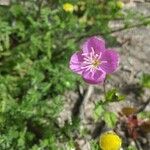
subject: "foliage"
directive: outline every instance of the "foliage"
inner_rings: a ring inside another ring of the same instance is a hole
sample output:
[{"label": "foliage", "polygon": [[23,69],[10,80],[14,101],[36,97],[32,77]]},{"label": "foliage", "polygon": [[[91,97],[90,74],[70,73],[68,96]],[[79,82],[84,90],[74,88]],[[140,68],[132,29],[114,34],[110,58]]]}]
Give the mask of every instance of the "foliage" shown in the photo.
[{"label": "foliage", "polygon": [[[64,92],[76,88],[75,82],[79,80],[68,68],[68,63],[71,55],[76,49],[79,44],[78,41],[88,36],[101,34],[103,36],[109,41],[108,45],[114,45],[116,40],[109,35],[111,31],[108,26],[108,22],[113,19],[123,17],[119,8],[117,7],[116,0],[98,1],[85,0],[80,1],[72,0],[19,0],[12,0],[11,6],[0,6],[0,90],[1,88],[0,97],[0,150],[43,150],[47,149],[52,150],[61,150],[74,147],[74,143],[72,134],[78,127],[78,121],[76,120],[72,124],[66,123],[64,128],[60,128],[56,120],[60,112],[63,108],[64,96]],[[104,118],[111,128],[115,123],[115,117],[109,112],[104,115]],[[66,12],[62,9],[65,2],[71,3],[74,7],[74,12]],[[107,95],[108,101],[114,102],[113,95],[117,96],[117,101],[121,99],[116,95],[116,91],[112,91]],[[97,108],[104,112],[103,108]],[[98,148],[95,144],[96,149],[98,150]]]},{"label": "foliage", "polygon": [[134,146],[130,146],[126,149],[129,150],[137,150]]},{"label": "foliage", "polygon": [[98,102],[98,103],[95,104],[95,107],[93,116],[95,121],[98,121],[101,117],[101,120],[104,120],[108,126],[109,128],[113,128],[115,125],[117,121],[117,116],[112,112],[110,112],[105,108],[106,106]]},{"label": "foliage", "polygon": [[98,142],[97,142],[93,140],[92,142],[91,140],[91,150],[101,150],[99,145]]},{"label": "foliage", "polygon": [[[0,75],[0,87],[1,91],[0,96],[0,133],[1,131],[0,140],[0,149],[4,150],[9,149],[33,149],[31,150],[40,149],[58,149],[57,143],[59,140],[60,135],[66,138],[64,132],[71,132],[74,128],[71,126],[66,125],[66,129],[60,129],[56,124],[56,119],[63,106],[63,93],[67,90],[75,88],[75,82],[77,79],[68,69],[68,62],[70,55],[76,48],[76,40],[81,38],[85,33],[94,34],[101,31],[105,32],[109,30],[107,24],[110,18],[106,19],[109,15],[112,19],[116,12],[110,8],[107,10],[103,3],[97,7],[96,2],[89,1],[81,3],[76,3],[72,0],[72,4],[76,6],[78,10],[71,14],[64,11],[62,7],[65,1],[37,1],[33,0],[25,1],[16,1],[14,0],[10,6],[6,7],[1,6],[0,9]],[[80,8],[84,5],[84,9]],[[114,12],[111,17],[112,10]],[[86,18],[84,22],[82,18]],[[105,10],[106,13],[101,13]]]},{"label": "foliage", "polygon": [[63,106],[63,102],[64,98],[63,93],[67,90],[75,88],[75,81],[77,80],[70,72],[67,64],[71,51],[75,48],[74,39],[69,39],[63,38],[64,35],[68,35],[73,29],[80,30],[74,26],[74,20],[73,16],[69,16],[65,19],[62,15],[62,11],[60,7],[60,3],[56,2],[56,6],[51,7],[47,4],[43,4],[39,1],[31,0],[27,2],[23,1],[14,1],[10,7],[0,7],[0,75],[0,87],[1,91],[0,96],[0,150],[15,149],[57,149],[58,146],[56,141],[60,135],[65,136],[61,132],[58,126],[56,126],[56,119]]},{"label": "foliage", "polygon": [[125,99],[125,96],[120,94],[117,89],[113,89],[109,90],[106,94],[106,101],[109,102],[114,102],[117,101],[115,102],[120,101]]},{"label": "foliage", "polygon": [[141,81],[142,86],[145,87],[150,88],[150,74],[143,74]]}]

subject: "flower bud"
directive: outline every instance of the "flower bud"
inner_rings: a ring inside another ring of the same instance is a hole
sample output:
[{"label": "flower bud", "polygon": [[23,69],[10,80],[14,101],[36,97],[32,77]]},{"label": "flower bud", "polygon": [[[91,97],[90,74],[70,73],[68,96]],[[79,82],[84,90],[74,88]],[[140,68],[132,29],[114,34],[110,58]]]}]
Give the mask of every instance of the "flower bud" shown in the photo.
[{"label": "flower bud", "polygon": [[100,141],[99,141],[101,149],[104,150],[119,150],[121,147],[122,140],[121,139],[115,132],[111,131],[103,133],[100,137]]},{"label": "flower bud", "polygon": [[67,12],[73,12],[74,8],[74,6],[73,5],[69,3],[65,3],[64,5],[63,3],[63,9]]},{"label": "flower bud", "polygon": [[119,9],[122,9],[124,7],[124,3],[121,1],[117,1],[117,3],[116,4]]}]

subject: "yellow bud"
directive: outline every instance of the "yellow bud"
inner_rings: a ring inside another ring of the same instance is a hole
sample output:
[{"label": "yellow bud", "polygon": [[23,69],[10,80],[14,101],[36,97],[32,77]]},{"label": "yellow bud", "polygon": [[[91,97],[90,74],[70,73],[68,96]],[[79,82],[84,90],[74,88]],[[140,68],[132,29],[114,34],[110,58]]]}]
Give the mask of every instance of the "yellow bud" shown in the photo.
[{"label": "yellow bud", "polygon": [[117,1],[117,3],[116,4],[119,9],[122,9],[124,7],[124,3],[121,1]]},{"label": "yellow bud", "polygon": [[122,141],[120,137],[114,132],[112,131],[107,132],[103,133],[100,137],[100,139],[99,143],[102,150],[119,150],[121,147]]},{"label": "yellow bud", "polygon": [[67,12],[73,12],[74,8],[74,6],[73,5],[69,3],[65,3],[64,5],[63,3],[63,9]]}]

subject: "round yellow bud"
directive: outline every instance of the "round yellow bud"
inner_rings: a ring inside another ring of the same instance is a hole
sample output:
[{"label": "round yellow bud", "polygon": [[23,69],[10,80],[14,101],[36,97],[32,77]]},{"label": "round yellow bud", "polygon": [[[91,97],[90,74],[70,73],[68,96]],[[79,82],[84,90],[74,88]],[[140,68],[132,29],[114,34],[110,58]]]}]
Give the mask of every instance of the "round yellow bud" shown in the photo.
[{"label": "round yellow bud", "polygon": [[122,141],[120,137],[114,132],[112,131],[107,132],[103,133],[100,137],[100,139],[99,143],[102,150],[119,150],[121,147]]},{"label": "round yellow bud", "polygon": [[124,3],[121,1],[117,1],[117,3],[116,4],[119,9],[122,9],[124,7]]},{"label": "round yellow bud", "polygon": [[69,3],[65,3],[64,5],[63,3],[63,9],[67,12],[73,12],[74,8],[74,6],[73,5]]}]

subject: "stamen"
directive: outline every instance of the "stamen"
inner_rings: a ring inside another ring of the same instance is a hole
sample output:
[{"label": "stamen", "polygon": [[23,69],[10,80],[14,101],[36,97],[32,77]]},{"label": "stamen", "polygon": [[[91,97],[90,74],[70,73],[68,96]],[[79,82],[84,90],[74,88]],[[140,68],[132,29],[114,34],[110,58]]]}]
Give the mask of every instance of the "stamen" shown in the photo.
[{"label": "stamen", "polygon": [[100,52],[98,59],[100,59],[102,55],[102,52]]},{"label": "stamen", "polygon": [[98,69],[99,69],[99,65],[102,63],[107,63],[107,61],[100,61],[101,55],[102,57],[102,52],[101,52],[98,54],[96,54],[93,47],[91,47],[91,50],[93,50],[89,53],[83,53],[82,55],[84,56],[83,61],[84,59],[83,63],[83,67],[82,65],[81,69],[85,69],[87,71],[93,72]]},{"label": "stamen", "polygon": [[90,73],[92,68],[90,66],[85,70],[88,71],[90,70]]},{"label": "stamen", "polygon": [[89,64],[90,66],[91,62],[84,61],[83,64],[87,64],[88,65]]},{"label": "stamen", "polygon": [[100,56],[97,54],[96,53],[95,58],[98,58]]},{"label": "stamen", "polygon": [[95,53],[94,49],[95,48],[91,47],[92,51],[93,56]]},{"label": "stamen", "polygon": [[86,53],[83,53],[80,55],[84,56],[88,56],[90,54]]},{"label": "stamen", "polygon": [[108,61],[101,61],[101,65],[103,63],[108,63]]},{"label": "stamen", "polygon": [[91,51],[90,56],[91,61],[93,58],[93,53]]},{"label": "stamen", "polygon": [[85,57],[84,58],[83,57],[84,61],[89,61],[89,58]]}]

